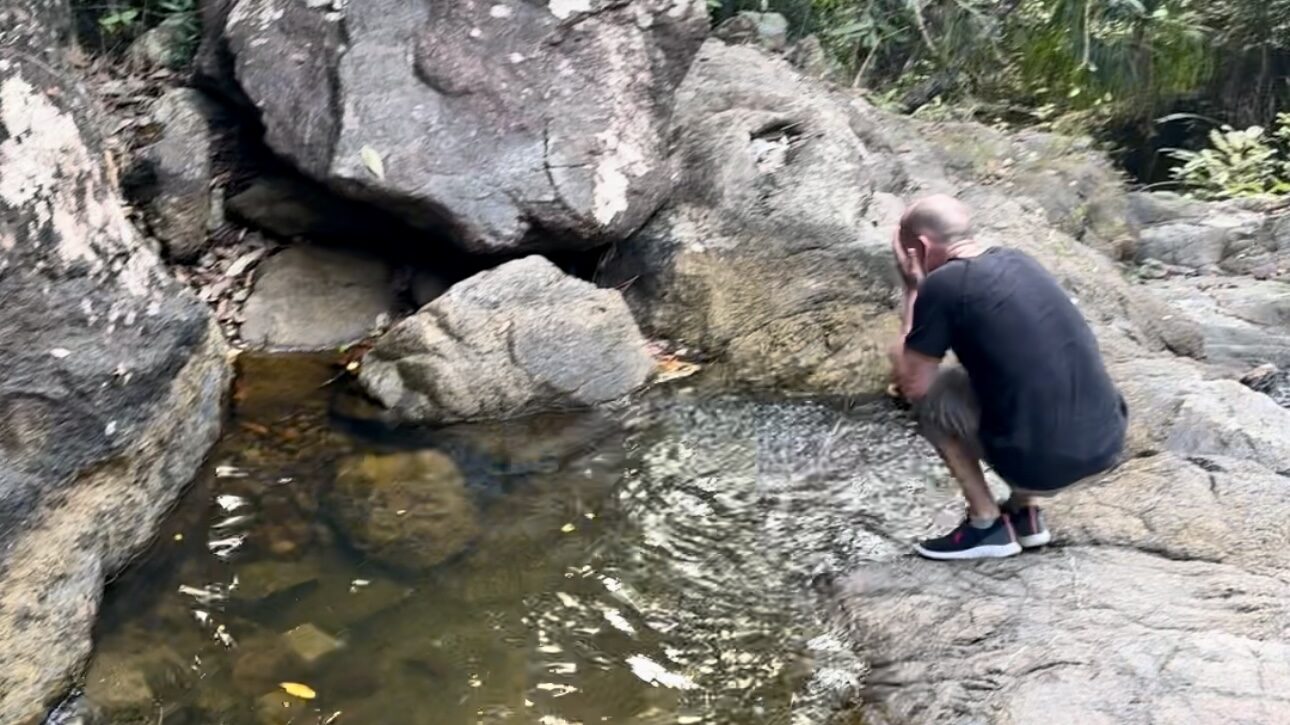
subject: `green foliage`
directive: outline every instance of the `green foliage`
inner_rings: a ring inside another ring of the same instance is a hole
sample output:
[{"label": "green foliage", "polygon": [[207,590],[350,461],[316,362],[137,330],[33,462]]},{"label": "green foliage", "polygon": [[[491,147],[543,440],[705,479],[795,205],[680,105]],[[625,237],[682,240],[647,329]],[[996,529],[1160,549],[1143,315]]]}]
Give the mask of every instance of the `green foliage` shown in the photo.
[{"label": "green foliage", "polygon": [[1194,195],[1209,199],[1227,199],[1245,197],[1284,196],[1290,193],[1290,113],[1278,113],[1275,130],[1269,135],[1265,128],[1253,126],[1240,131],[1226,125],[1209,133],[1210,147],[1197,151],[1174,149],[1170,154],[1184,163],[1172,170],[1174,177]]},{"label": "green foliage", "polygon": [[1035,0],[1022,5],[1019,21],[1012,24],[1006,40],[1025,92],[1071,112],[1109,105],[1120,106],[1116,110],[1146,117],[1165,99],[1176,97],[1199,87],[1208,77],[1212,66],[1204,28],[1190,0]]},{"label": "green foliage", "polygon": [[106,0],[73,0],[73,6],[80,16],[88,19],[99,32],[102,50],[109,52],[121,51],[134,38],[152,28],[164,25],[173,32],[177,42],[174,49],[186,63],[194,54],[200,38],[200,15],[198,5],[199,0]]},{"label": "green foliage", "polygon": [[952,102],[973,101],[980,109],[1030,123],[1097,125],[1112,118],[1144,124],[1179,100],[1209,95],[1225,106],[1266,122],[1290,95],[1290,0],[710,0],[716,21],[742,10],[773,11],[786,15],[795,36],[816,35],[858,86],[870,87],[898,106],[911,109],[939,98]]},{"label": "green foliage", "polygon": [[138,23],[141,15],[140,10],[133,8],[127,8],[118,11],[106,13],[99,17],[98,24],[106,34],[115,34],[128,31]]},{"label": "green foliage", "polygon": [[182,57],[185,63],[191,60],[195,54],[200,40],[201,28],[198,0],[155,0],[156,9],[163,18],[162,22],[172,24],[176,27],[180,40],[179,46],[176,50]]}]

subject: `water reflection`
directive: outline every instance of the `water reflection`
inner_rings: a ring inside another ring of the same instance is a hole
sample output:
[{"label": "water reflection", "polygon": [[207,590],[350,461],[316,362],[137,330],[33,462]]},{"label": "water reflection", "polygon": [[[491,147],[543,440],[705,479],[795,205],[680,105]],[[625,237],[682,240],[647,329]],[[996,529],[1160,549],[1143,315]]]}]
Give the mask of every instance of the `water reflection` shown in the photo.
[{"label": "water reflection", "polygon": [[[85,684],[90,699],[114,723],[378,723],[821,722],[850,695],[862,663],[815,621],[810,578],[899,545],[891,536],[925,524],[901,519],[910,502],[877,500],[893,476],[908,480],[910,496],[942,495],[927,483],[944,476],[901,418],[882,406],[848,412],[821,404],[688,399],[662,394],[622,415],[573,414],[433,431],[395,430],[356,412],[352,400],[335,401],[334,369],[325,359],[246,358],[239,383],[236,414],[206,473],[169,524],[156,551],[109,592],[97,654]],[[401,539],[411,530],[435,556],[420,563]],[[361,477],[337,474],[368,462]]]}]

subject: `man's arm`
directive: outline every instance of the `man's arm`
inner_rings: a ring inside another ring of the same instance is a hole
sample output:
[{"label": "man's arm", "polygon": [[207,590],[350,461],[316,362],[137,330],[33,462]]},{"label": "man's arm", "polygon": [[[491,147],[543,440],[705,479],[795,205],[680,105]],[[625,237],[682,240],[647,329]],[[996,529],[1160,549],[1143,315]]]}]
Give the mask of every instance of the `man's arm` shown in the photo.
[{"label": "man's arm", "polygon": [[930,357],[902,345],[896,367],[899,388],[904,398],[912,403],[921,400],[937,377],[941,359]]},{"label": "man's arm", "polygon": [[[892,244],[904,278],[905,286],[901,308],[901,328],[899,337],[887,351],[892,367],[894,382],[902,396],[910,402],[916,402],[924,397],[938,373],[941,357],[933,357],[911,348],[906,344],[914,327],[920,292],[926,277],[916,259],[900,247],[898,238]],[[923,320],[919,336],[926,345],[928,336],[942,341],[931,343],[933,348],[943,349],[949,345],[948,331],[944,329],[942,317],[933,299],[923,306],[930,308],[926,313],[931,318]]]},{"label": "man's arm", "polygon": [[894,381],[903,397],[910,402],[916,402],[926,395],[927,390],[935,379],[941,362],[940,358],[933,358],[906,347],[905,341],[913,327],[914,311],[919,289],[912,287],[905,290],[901,313],[902,319],[900,335],[889,350],[889,356],[893,369]]}]

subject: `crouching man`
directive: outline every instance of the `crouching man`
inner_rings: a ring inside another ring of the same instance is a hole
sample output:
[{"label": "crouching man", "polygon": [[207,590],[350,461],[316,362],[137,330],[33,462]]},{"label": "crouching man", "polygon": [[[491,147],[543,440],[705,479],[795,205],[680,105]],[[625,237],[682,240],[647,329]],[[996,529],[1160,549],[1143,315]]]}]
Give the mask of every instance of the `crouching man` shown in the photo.
[{"label": "crouching man", "polygon": [[[897,390],[914,406],[924,436],[935,446],[962,490],[967,502],[967,515],[959,526],[944,536],[919,542],[915,548],[921,556],[945,560],[1012,556],[1025,548],[1044,545],[1052,538],[1036,501],[1117,467],[1123,458],[1127,421],[1127,407],[1108,375],[1093,333],[1068,295],[1042,266],[1020,250],[984,246],[974,239],[969,209],[951,196],[931,196],[908,208],[891,245],[905,282],[902,337],[889,351]],[[1010,485],[1011,497],[1000,503],[990,495],[981,466],[983,460]],[[952,349],[961,365],[940,369],[942,358]]]}]

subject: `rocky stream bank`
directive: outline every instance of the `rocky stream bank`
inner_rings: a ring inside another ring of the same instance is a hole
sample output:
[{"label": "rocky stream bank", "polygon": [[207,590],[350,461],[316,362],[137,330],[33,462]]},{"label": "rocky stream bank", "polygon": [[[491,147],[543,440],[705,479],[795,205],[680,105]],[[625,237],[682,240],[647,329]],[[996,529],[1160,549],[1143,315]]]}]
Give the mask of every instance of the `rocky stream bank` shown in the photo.
[{"label": "rocky stream bank", "polygon": [[[1214,204],[1131,190],[1098,150],[1084,140],[897,116],[834,84],[806,42],[788,48],[772,19],[750,16],[710,37],[702,1],[449,3],[205,0],[198,67],[126,106],[81,77],[65,1],[0,4],[0,345],[7,361],[0,406],[0,721],[38,722],[71,691],[87,690],[58,716],[149,722],[178,702],[167,721],[277,722],[283,679],[317,677],[357,723],[408,711],[427,679],[461,675],[469,706],[519,712],[540,692],[551,717],[588,720],[609,707],[590,695],[554,703],[550,680],[523,680],[533,662],[497,644],[472,616],[501,600],[499,628],[549,655],[541,626],[515,603],[529,594],[582,612],[612,607],[633,632],[595,660],[601,679],[559,681],[596,692],[639,691],[612,712],[641,720],[744,718],[779,701],[805,723],[858,715],[865,722],[1273,722],[1290,718],[1286,543],[1290,543],[1290,409],[1290,211],[1270,204]],[[895,329],[896,280],[887,242],[904,202],[929,192],[952,192],[974,207],[981,238],[1031,252],[1059,278],[1091,323],[1132,410],[1132,461],[1105,481],[1053,504],[1056,545],[1008,561],[950,566],[911,559],[906,544],[954,502],[930,453],[884,404],[849,411],[843,400],[877,397],[886,383],[882,346]],[[245,583],[243,606],[156,605],[174,640],[159,680],[144,619],[120,623],[90,660],[102,588],[146,546],[219,437],[229,396],[230,350],[346,350],[310,389],[352,386],[341,407],[312,412],[391,432],[501,419],[597,407],[628,430],[603,461],[557,454],[550,470],[523,470],[555,514],[527,510],[524,486],[495,485],[470,462],[507,460],[553,431],[538,425],[467,445],[419,442],[412,454],[356,445],[324,423],[300,425],[272,416],[226,437],[202,484],[248,502],[261,524],[237,535],[208,530],[194,551],[212,557],[226,538],[236,573],[184,570],[167,586]],[[594,550],[551,545],[570,518],[612,509],[641,542],[610,549],[640,568],[626,602],[581,595],[476,562],[553,549],[533,567],[560,582]],[[282,466],[308,466],[308,488],[243,480],[217,464],[258,449]],[[366,680],[325,661],[379,612],[389,623],[349,657],[387,667]],[[253,606],[283,584],[301,596],[344,584],[318,614]],[[428,611],[455,612],[462,636],[448,647],[413,635]],[[674,352],[704,368],[694,394],[649,390],[685,368]],[[368,581],[382,606],[327,614],[357,580]],[[483,652],[508,676],[473,682],[452,663]],[[407,581],[450,581],[444,600],[409,594]],[[769,631],[787,631],[812,645],[792,658]],[[591,491],[568,481],[583,464],[602,467]],[[298,701],[284,708],[323,722],[333,710]],[[257,564],[277,582],[257,596],[250,582]],[[496,544],[527,525],[543,533]],[[579,509],[582,494],[614,506]],[[124,145],[106,128],[134,128]]]}]

